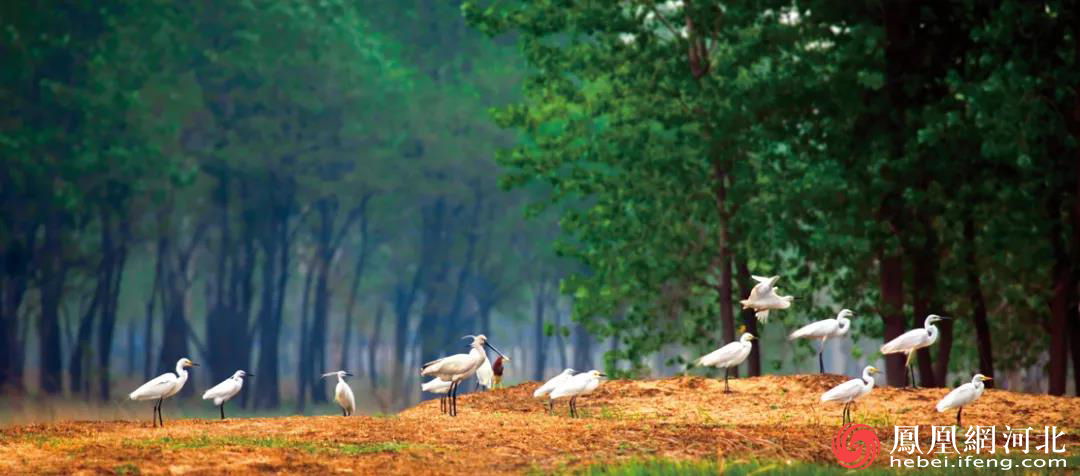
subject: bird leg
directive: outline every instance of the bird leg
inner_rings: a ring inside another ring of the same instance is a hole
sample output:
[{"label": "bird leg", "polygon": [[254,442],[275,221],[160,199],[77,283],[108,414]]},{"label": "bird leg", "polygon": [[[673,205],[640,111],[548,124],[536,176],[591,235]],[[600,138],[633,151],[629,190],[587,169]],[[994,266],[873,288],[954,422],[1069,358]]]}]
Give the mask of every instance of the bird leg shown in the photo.
[{"label": "bird leg", "polygon": [[440,399],[440,409],[441,413],[446,413],[445,406],[445,396],[441,396]]},{"label": "bird leg", "polygon": [[958,408],[957,417],[957,427],[961,427],[961,419],[962,409],[963,407],[962,406]]},{"label": "bird leg", "polygon": [[569,405],[570,415],[572,418],[576,418],[577,416],[575,402],[576,404],[576,400],[577,396],[570,398]]},{"label": "bird leg", "polygon": [[224,406],[225,402],[221,402],[223,403],[219,406],[221,420],[223,420],[225,419],[224,412]]},{"label": "bird leg", "polygon": [[163,397],[160,397],[158,402],[157,409],[158,419],[161,427],[163,427],[162,404],[163,406]]},{"label": "bird leg", "polygon": [[158,402],[155,402],[153,406],[152,427],[156,427],[157,425]]},{"label": "bird leg", "polygon": [[820,344],[818,356],[819,358],[819,367],[820,373],[824,374],[825,372],[823,362],[823,356],[824,346],[827,339],[822,339]]},{"label": "bird leg", "polygon": [[460,381],[454,381],[451,386],[450,391],[450,410],[449,412],[450,416],[457,416],[456,407],[457,389]]},{"label": "bird leg", "polygon": [[910,378],[909,383],[912,388],[919,388],[915,382],[915,374],[914,369],[910,366],[914,356],[914,351],[907,353],[906,370],[910,373]]},{"label": "bird leg", "polygon": [[725,380],[724,378],[725,384],[725,389],[724,393],[730,393],[730,390],[728,382],[730,367],[726,368],[725,369]]}]

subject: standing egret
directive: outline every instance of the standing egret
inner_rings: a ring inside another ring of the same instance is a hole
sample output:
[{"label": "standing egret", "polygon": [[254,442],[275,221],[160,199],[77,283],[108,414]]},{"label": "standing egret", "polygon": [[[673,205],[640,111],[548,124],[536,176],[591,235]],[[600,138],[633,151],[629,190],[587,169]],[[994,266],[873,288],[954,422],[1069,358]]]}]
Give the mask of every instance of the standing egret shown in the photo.
[{"label": "standing egret", "polygon": [[751,290],[750,295],[745,299],[740,301],[743,309],[754,309],[757,318],[759,322],[764,323],[768,321],[769,310],[781,310],[790,308],[794,296],[783,296],[779,295],[779,288],[774,285],[780,276],[765,277],[757,276],[751,276],[757,283]]},{"label": "standing egret", "polygon": [[492,367],[494,375],[492,388],[500,388],[504,371],[504,362],[510,362],[511,359],[509,357],[499,356],[496,360]]},{"label": "standing egret", "polygon": [[138,401],[158,400],[154,407],[155,426],[159,423],[163,427],[163,419],[161,413],[161,407],[164,399],[175,395],[182,389],[188,378],[188,373],[186,369],[198,365],[187,358],[181,358],[176,362],[175,373],[165,373],[145,383],[129,394],[129,399]]},{"label": "standing egret", "polygon": [[569,397],[570,417],[579,417],[576,404],[576,399],[582,395],[586,395],[594,391],[600,385],[600,379],[607,376],[597,370],[593,370],[588,372],[578,374],[568,378],[562,382],[550,392],[549,396],[550,400]]},{"label": "standing egret", "polygon": [[493,387],[494,377],[494,371],[487,355],[486,351],[483,351],[483,361],[480,366],[476,371],[476,375],[477,383],[474,391],[478,389],[482,385],[487,391]]},{"label": "standing egret", "polygon": [[[572,377],[574,373],[574,369],[568,368],[561,373],[550,379],[534,391],[533,396],[535,398],[540,398],[548,395],[556,388],[568,379]],[[550,414],[552,408],[550,398],[548,409]]]},{"label": "standing egret", "polygon": [[939,316],[931,313],[924,321],[924,328],[911,330],[895,338],[881,346],[880,350],[882,354],[904,353],[907,357],[905,365],[906,370],[910,371],[911,383],[912,387],[915,387],[914,371],[911,367],[911,360],[916,350],[932,345],[937,340],[939,333],[937,327],[933,325],[936,322],[950,318]]},{"label": "standing egret", "polygon": [[830,337],[841,337],[847,334],[850,329],[851,321],[848,319],[853,316],[853,311],[846,309],[840,311],[835,319],[825,319],[808,324],[791,333],[788,340],[793,340],[799,338],[815,338],[820,339],[820,345],[818,354],[819,358],[819,367],[820,373],[825,373],[823,362],[823,351],[826,340]]},{"label": "standing egret", "polygon": [[870,392],[874,386],[874,380],[872,376],[879,370],[872,366],[867,366],[864,370],[861,378],[849,380],[825,392],[821,397],[821,402],[837,402],[844,403],[843,416],[843,423],[845,424],[851,421],[850,407],[856,399]]},{"label": "standing egret", "polygon": [[255,374],[249,374],[242,370],[238,370],[229,378],[204,392],[203,397],[204,400],[213,399],[214,404],[220,408],[220,418],[224,420],[224,403],[232,398],[239,393],[243,385],[243,378],[253,376]]},{"label": "standing egret", "polygon": [[993,379],[980,374],[975,374],[971,382],[961,385],[953,390],[937,403],[936,407],[937,411],[942,412],[948,409],[957,408],[957,420],[956,425],[961,427],[961,416],[963,407],[973,402],[981,396],[984,391],[985,387],[984,381],[988,381]]},{"label": "standing egret", "polygon": [[442,413],[446,413],[446,395],[450,389],[452,382],[448,381],[444,381],[438,378],[435,378],[421,385],[422,392],[423,391],[436,394],[440,394],[440,409]]},{"label": "standing egret", "polygon": [[489,348],[501,356],[504,356],[501,352],[488,342],[485,335],[467,335],[462,338],[472,338],[471,349],[468,354],[457,354],[425,363],[421,368],[421,376],[430,376],[437,377],[443,380],[453,382],[449,391],[450,407],[449,413],[452,417],[457,415],[456,403],[457,391],[461,381],[468,378],[474,374],[486,358],[485,347]]},{"label": "standing egret", "polygon": [[711,366],[725,369],[725,393],[729,393],[728,378],[731,367],[737,366],[746,360],[751,351],[752,345],[752,340],[757,338],[749,333],[744,333],[738,341],[732,342],[708,354],[697,359],[696,364],[700,366]]},{"label": "standing egret", "polygon": [[337,376],[338,382],[335,388],[335,400],[343,411],[343,416],[349,416],[353,414],[355,410],[355,399],[352,391],[344,379],[345,376],[352,376],[354,375],[344,370],[340,370],[335,372],[330,372],[322,375],[322,378]]}]

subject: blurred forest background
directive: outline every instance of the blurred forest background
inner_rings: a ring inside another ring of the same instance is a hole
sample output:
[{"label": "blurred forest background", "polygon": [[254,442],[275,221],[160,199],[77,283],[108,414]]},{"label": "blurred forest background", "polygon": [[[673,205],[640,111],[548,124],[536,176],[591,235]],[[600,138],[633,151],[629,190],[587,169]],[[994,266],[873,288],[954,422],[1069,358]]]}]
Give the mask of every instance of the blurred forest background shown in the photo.
[{"label": "blurred forest background", "polygon": [[[880,358],[875,348],[934,313],[950,316],[937,346],[918,352],[920,384],[944,387],[980,371],[1009,389],[1063,394],[1080,388],[1080,23],[1073,1],[753,1],[749,2],[324,0],[172,1],[5,3],[0,11],[0,247],[0,390],[10,402],[28,396],[80,395],[82,401],[119,401],[137,382],[171,369],[182,355],[199,362],[188,396],[244,368],[256,374],[242,394],[244,407],[305,412],[328,399],[320,373],[344,368],[358,375],[352,384],[370,412],[400,410],[421,398],[416,370],[423,361],[464,350],[463,334],[484,333],[513,359],[506,380],[539,379],[558,369],[603,367],[626,377],[684,372],[688,361],[745,331],[763,335],[743,373],[811,371],[815,347],[783,337],[795,326],[853,308],[856,340],[829,345],[830,369],[847,372]],[[800,299],[761,326],[736,301],[749,292],[750,274],[783,275],[779,286]],[[902,356],[886,359],[887,383],[905,385]]]}]

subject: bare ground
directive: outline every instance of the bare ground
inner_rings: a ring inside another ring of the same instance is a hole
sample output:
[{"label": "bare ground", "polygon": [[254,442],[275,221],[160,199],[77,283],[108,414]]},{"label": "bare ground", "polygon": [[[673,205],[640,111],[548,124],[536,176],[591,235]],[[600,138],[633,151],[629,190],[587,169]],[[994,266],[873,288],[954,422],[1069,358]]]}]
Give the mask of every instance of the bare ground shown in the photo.
[{"label": "bare ground", "polygon": [[[806,461],[835,464],[829,445],[840,424],[840,406],[819,403],[820,393],[847,378],[833,375],[762,376],[732,381],[733,394],[723,394],[723,381],[694,377],[636,381],[609,381],[578,403],[584,418],[568,419],[565,403],[558,407],[558,416],[547,415],[541,403],[530,398],[536,382],[460,398],[457,419],[441,415],[438,400],[428,401],[392,417],[340,416],[167,421],[164,429],[151,428],[149,421],[77,422],[16,426],[0,429],[0,474],[46,473],[51,474],[238,474],[259,473],[458,474],[478,472],[501,474],[574,471],[592,464],[651,458]],[[1080,455],[1080,399],[988,390],[975,405],[964,411],[964,425],[1035,427],[1041,437],[1043,426],[1057,426],[1069,457]],[[882,454],[887,456],[892,447],[893,425],[920,425],[925,447],[929,445],[930,425],[950,425],[956,413],[938,414],[932,407],[948,390],[876,388],[854,409],[855,421],[873,426],[882,441]],[[887,457],[880,455],[875,465],[887,464]]]}]

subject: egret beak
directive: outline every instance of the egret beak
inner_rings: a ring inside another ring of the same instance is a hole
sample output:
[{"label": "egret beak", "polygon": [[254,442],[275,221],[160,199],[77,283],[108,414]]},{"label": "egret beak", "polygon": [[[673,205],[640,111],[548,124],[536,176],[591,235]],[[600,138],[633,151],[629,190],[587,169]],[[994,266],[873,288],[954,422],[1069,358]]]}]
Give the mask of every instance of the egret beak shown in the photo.
[{"label": "egret beak", "polygon": [[990,381],[994,379],[990,377],[989,377],[983,376],[981,380],[986,381]]},{"label": "egret beak", "polygon": [[507,357],[500,351],[491,344],[489,342],[485,342],[485,345],[501,356],[505,359],[509,360],[509,358]]},{"label": "egret beak", "polygon": [[473,335],[466,335],[461,338],[464,339],[474,338],[477,336]]},{"label": "egret beak", "polygon": [[345,372],[345,375],[348,376],[353,376],[355,375],[349,372]]},{"label": "egret beak", "polygon": [[200,365],[200,364],[194,362],[190,362],[190,367],[196,367]]},{"label": "egret beak", "polygon": [[607,378],[607,374],[603,373],[598,373],[598,376]]},{"label": "egret beak", "polygon": [[255,376],[255,374],[249,373],[245,373],[245,377],[251,377]]}]

